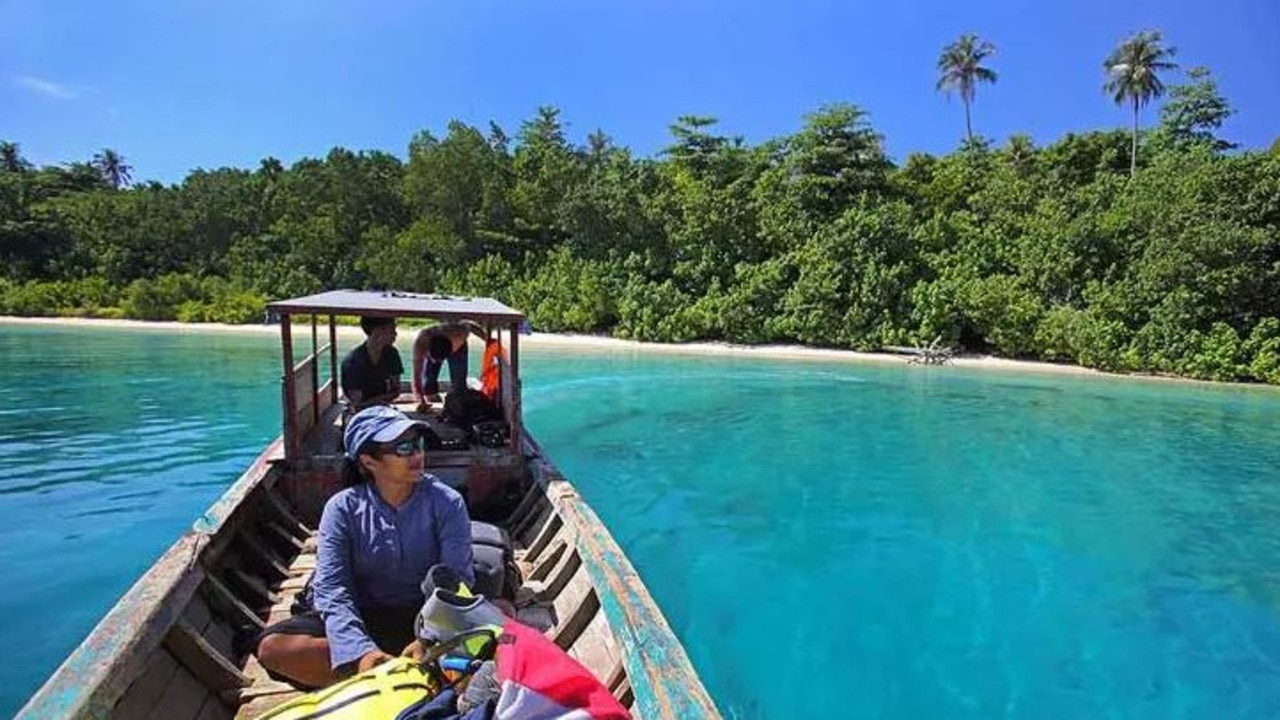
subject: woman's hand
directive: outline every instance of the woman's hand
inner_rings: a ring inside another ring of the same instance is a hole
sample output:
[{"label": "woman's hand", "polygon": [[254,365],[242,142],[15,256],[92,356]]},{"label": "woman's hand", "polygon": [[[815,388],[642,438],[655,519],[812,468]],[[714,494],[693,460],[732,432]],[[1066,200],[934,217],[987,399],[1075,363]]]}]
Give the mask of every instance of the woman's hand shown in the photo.
[{"label": "woman's hand", "polygon": [[427,649],[425,644],[420,640],[416,639],[405,647],[401,654],[402,657],[410,658],[416,663],[420,663],[425,655]]},{"label": "woman's hand", "polygon": [[391,656],[380,650],[375,650],[367,653],[360,658],[357,665],[357,672],[362,673],[367,671],[386,661],[393,659]]}]

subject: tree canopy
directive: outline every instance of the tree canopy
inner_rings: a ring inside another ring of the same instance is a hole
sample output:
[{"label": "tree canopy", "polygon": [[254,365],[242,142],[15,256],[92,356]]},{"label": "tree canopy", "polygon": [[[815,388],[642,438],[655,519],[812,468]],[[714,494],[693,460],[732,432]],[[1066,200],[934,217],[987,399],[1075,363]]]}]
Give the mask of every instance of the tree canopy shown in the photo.
[{"label": "tree canopy", "polygon": [[[342,148],[288,165],[267,157],[254,169],[195,170],[178,184],[132,184],[123,157],[104,151],[91,162],[33,168],[14,141],[0,143],[0,313],[259,322],[266,300],[346,286],[493,295],[528,312],[538,330],[600,333],[653,341],[717,340],[870,349],[942,338],[966,350],[1081,364],[1106,369],[1280,384],[1280,152],[1233,152],[1219,131],[1230,110],[1207,72],[1191,71],[1187,83],[1172,85],[1158,127],[1142,139],[1142,163],[1132,153],[1135,137],[1119,129],[1067,135],[1042,147],[1017,134],[999,146],[978,136],[947,155],[913,154],[894,165],[866,110],[849,102],[817,107],[792,133],[755,144],[720,133],[715,118],[693,115],[676,118],[668,147],[656,158],[637,157],[600,130],[575,138],[555,107],[542,107],[512,135],[494,123],[482,128],[459,121],[413,136],[404,157]],[[1116,97],[1135,102],[1163,87],[1128,71]],[[1163,62],[1156,35],[1138,56]]]}]

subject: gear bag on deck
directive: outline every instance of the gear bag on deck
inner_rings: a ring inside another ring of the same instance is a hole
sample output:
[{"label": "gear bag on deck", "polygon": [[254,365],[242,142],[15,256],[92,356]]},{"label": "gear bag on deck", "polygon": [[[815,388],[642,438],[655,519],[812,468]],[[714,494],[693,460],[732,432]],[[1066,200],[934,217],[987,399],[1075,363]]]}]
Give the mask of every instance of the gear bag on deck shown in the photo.
[{"label": "gear bag on deck", "polygon": [[418,711],[440,692],[441,687],[422,666],[407,658],[395,658],[372,669],[320,690],[312,692],[287,702],[257,717],[256,720],[303,720],[308,718],[323,717],[327,720],[408,720],[419,717]]},{"label": "gear bag on deck", "polygon": [[445,422],[470,432],[476,424],[491,421],[500,421],[504,419],[500,408],[480,391],[472,388],[457,388],[449,392],[445,398],[442,415]]}]

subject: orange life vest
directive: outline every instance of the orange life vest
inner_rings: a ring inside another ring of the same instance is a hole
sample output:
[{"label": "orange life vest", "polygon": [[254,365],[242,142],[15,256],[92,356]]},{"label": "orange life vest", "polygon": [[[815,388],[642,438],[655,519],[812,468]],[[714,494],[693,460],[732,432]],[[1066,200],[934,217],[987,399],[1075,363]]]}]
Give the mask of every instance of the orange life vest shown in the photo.
[{"label": "orange life vest", "polygon": [[500,340],[496,338],[489,338],[486,342],[482,360],[480,377],[482,393],[497,404],[501,381],[501,363],[506,359]]}]

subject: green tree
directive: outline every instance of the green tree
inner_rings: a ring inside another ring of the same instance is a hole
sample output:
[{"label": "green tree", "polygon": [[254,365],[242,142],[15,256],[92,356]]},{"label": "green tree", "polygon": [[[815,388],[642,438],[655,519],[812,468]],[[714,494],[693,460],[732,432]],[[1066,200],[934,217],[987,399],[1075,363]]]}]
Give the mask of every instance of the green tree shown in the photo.
[{"label": "green tree", "polygon": [[1201,143],[1219,152],[1235,148],[1234,144],[1218,138],[1215,133],[1233,112],[1229,102],[1219,93],[1216,82],[1207,68],[1195,67],[1187,71],[1189,82],[1169,86],[1169,98],[1161,108],[1161,130],[1174,145]]},{"label": "green tree", "polygon": [[546,250],[563,240],[566,234],[563,218],[565,200],[580,182],[582,170],[578,156],[568,142],[558,108],[545,106],[539,108],[536,117],[522,124],[513,157],[514,184],[512,198],[518,231],[531,241],[534,249]]},{"label": "green tree", "polygon": [[966,139],[972,142],[973,136],[971,124],[971,106],[975,98],[978,83],[996,83],[997,73],[981,64],[995,53],[995,46],[989,41],[980,39],[976,34],[968,33],[945,47],[937,62],[939,76],[935,89],[949,93],[953,91],[958,93],[964,105],[965,115]]},{"label": "green tree", "polygon": [[30,169],[31,165],[22,157],[18,143],[6,141],[0,141],[0,170],[8,172],[23,172]]},{"label": "green tree", "polygon": [[496,169],[493,149],[479,129],[458,121],[451,121],[444,140],[437,140],[428,133],[420,133],[410,145],[409,161],[405,170],[404,193],[418,221],[437,219],[444,222],[452,235],[463,240],[470,255],[477,256],[484,253],[479,240],[481,230],[486,226],[486,190]]},{"label": "green tree", "polygon": [[615,148],[612,138],[601,129],[598,128],[587,136],[587,145],[585,149],[585,154],[591,166],[594,167],[598,166]]},{"label": "green tree", "polygon": [[455,234],[445,221],[432,218],[417,221],[395,236],[385,227],[371,228],[365,239],[365,254],[359,262],[373,286],[419,292],[433,292],[437,290],[440,280],[446,269],[466,265],[467,248],[465,242]]},{"label": "green tree", "polygon": [[741,143],[727,137],[714,134],[708,131],[719,123],[718,119],[711,116],[685,115],[680,117],[668,128],[676,141],[661,152],[699,175],[708,172],[715,166],[717,160],[726,150]]},{"label": "green tree", "polygon": [[1130,175],[1135,174],[1138,149],[1139,119],[1140,109],[1152,99],[1163,95],[1165,87],[1158,73],[1176,69],[1177,65],[1171,59],[1176,53],[1176,48],[1164,45],[1161,32],[1156,30],[1138,32],[1124,41],[1112,51],[1104,63],[1107,79],[1103,88],[1110,94],[1117,105],[1131,104],[1133,114],[1133,130],[1130,163]]},{"label": "green tree", "polygon": [[796,185],[797,197],[801,204],[826,220],[839,215],[864,193],[884,192],[890,166],[884,151],[881,137],[870,127],[865,110],[851,104],[840,103],[825,106],[805,117],[805,127],[787,142],[784,165],[789,176]]},{"label": "green tree", "polygon": [[125,158],[112,149],[105,149],[93,156],[92,166],[100,173],[102,178],[114,188],[118,190],[128,185],[131,181],[131,173],[132,167],[125,162]]},{"label": "green tree", "polygon": [[258,201],[260,192],[253,173],[237,169],[224,168],[215,170],[196,170],[191,172],[177,189],[175,199],[184,218],[183,227],[189,231],[173,240],[181,248],[183,268],[198,275],[225,275],[227,254],[236,238],[262,233],[270,223],[270,217]]}]

